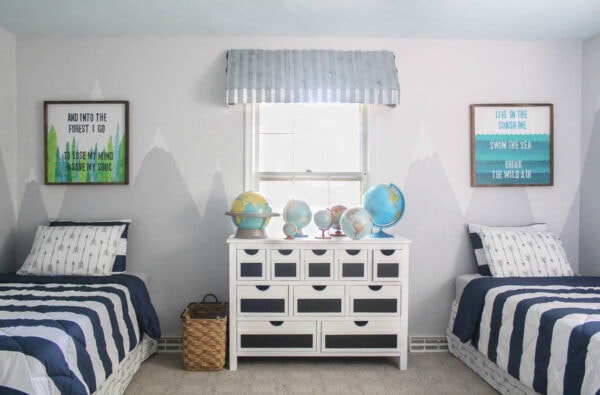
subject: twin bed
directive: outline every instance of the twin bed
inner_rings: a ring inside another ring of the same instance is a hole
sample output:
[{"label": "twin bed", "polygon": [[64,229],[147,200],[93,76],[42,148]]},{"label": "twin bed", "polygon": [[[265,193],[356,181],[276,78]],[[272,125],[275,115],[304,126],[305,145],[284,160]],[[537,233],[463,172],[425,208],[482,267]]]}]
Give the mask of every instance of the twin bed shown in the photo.
[{"label": "twin bed", "polygon": [[38,228],[32,249],[23,266],[17,273],[0,275],[0,393],[17,394],[122,394],[142,362],[154,352],[160,335],[160,327],[156,313],[151,303],[145,283],[138,275],[125,273],[126,243],[129,221],[78,223],[56,222]]},{"label": "twin bed", "polygon": [[600,390],[600,277],[575,276],[559,240],[538,225],[515,228],[493,228],[470,225],[470,233],[479,267],[479,274],[458,276],[457,281],[457,294],[453,303],[447,334],[450,351],[501,393],[544,394],[597,394]]}]

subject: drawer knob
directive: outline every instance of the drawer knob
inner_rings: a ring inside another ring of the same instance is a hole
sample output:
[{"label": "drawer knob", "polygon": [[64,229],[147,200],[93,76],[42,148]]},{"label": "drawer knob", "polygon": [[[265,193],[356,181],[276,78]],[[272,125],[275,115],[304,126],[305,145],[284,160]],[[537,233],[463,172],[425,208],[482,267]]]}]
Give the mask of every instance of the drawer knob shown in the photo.
[{"label": "drawer knob", "polygon": [[390,256],[390,255],[394,254],[395,250],[389,250],[385,249],[387,250],[381,250],[381,253],[386,256]]},{"label": "drawer knob", "polygon": [[244,252],[248,255],[256,255],[258,251],[258,249],[244,249]]},{"label": "drawer knob", "polygon": [[277,326],[277,327],[282,325],[283,323],[283,321],[270,321],[270,324],[273,326]]},{"label": "drawer knob", "polygon": [[382,287],[382,285],[370,285],[367,287],[373,291],[379,291]]},{"label": "drawer knob", "polygon": [[318,291],[322,291],[326,289],[326,286],[324,285],[314,285],[312,286],[314,290]]},{"label": "drawer knob", "polygon": [[326,252],[326,250],[312,250],[312,252],[316,255],[320,256],[325,254]]},{"label": "drawer knob", "polygon": [[346,252],[350,255],[354,256],[360,253],[360,250],[346,250]]},{"label": "drawer knob", "polygon": [[269,289],[271,287],[267,285],[257,285],[256,288],[261,291],[265,291]]},{"label": "drawer knob", "polygon": [[286,256],[291,254],[293,250],[289,249],[281,249],[277,251],[282,255],[285,255]]},{"label": "drawer knob", "polygon": [[368,323],[368,321],[354,321],[354,323],[356,326],[363,327],[367,325]]}]

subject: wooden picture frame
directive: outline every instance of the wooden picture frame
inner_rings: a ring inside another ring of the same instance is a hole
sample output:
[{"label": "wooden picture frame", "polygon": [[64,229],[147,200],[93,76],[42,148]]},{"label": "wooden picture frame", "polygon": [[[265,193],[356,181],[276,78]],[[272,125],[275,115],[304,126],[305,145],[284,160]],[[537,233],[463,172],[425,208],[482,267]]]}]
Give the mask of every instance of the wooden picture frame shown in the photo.
[{"label": "wooden picture frame", "polygon": [[129,181],[129,122],[129,101],[111,100],[109,101],[44,101],[44,179],[46,185],[127,185]]},{"label": "wooden picture frame", "polygon": [[553,186],[553,104],[470,104],[471,154],[471,187],[537,186]]}]

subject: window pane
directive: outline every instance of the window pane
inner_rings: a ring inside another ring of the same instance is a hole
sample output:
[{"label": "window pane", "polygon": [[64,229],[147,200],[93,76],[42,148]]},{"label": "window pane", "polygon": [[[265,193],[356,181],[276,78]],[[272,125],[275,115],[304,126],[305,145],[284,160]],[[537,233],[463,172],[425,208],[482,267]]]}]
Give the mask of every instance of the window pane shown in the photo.
[{"label": "window pane", "polygon": [[294,157],[291,153],[292,151],[294,136],[291,134],[261,134],[258,142],[259,156],[258,171],[281,172],[289,172],[294,171]]},{"label": "window pane", "polygon": [[259,171],[267,172],[288,171],[303,172],[309,170],[316,172],[362,172],[362,139],[361,106],[356,104],[264,104],[259,106],[258,143]]},{"label": "window pane", "polygon": [[259,124],[258,128],[259,133],[293,133],[294,112],[295,112],[294,105],[284,104],[266,104],[260,105]]}]

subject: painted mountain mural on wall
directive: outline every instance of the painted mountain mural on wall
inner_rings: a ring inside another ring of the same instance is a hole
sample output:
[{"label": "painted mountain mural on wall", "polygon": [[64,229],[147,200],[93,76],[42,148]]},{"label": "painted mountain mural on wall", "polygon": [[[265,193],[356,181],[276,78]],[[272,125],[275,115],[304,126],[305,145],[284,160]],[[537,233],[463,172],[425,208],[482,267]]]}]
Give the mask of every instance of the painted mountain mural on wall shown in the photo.
[{"label": "painted mountain mural on wall", "polygon": [[[438,335],[444,333],[451,302],[454,297],[454,277],[459,274],[473,272],[474,266],[472,254],[465,231],[465,219],[461,211],[438,154],[433,154],[425,159],[413,161],[410,166],[406,182],[403,189],[406,200],[406,212],[394,230],[395,233],[413,240],[410,256],[410,280],[412,284],[427,284],[427,291],[410,286],[410,309],[409,332],[424,335]],[[423,310],[429,313],[422,314]]]},{"label": "painted mountain mural on wall", "polygon": [[598,170],[600,167],[600,109],[595,115],[586,158],[581,179],[580,195],[581,199],[580,208],[580,212],[585,214],[580,217],[579,236],[580,256],[582,260],[580,263],[580,272],[590,275],[600,275],[600,268],[598,264],[600,261],[600,248],[598,245],[598,229],[600,229],[600,212],[598,201],[600,194],[600,177],[598,177]]},{"label": "painted mountain mural on wall", "polygon": [[0,272],[7,272],[15,270],[16,262],[16,232],[17,228],[13,204],[12,203],[10,187],[2,154],[0,150],[0,197],[0,218],[2,218],[2,224],[0,224]]},{"label": "painted mountain mural on wall", "polygon": [[48,225],[48,216],[46,208],[44,204],[39,184],[36,180],[30,179],[26,186],[20,208],[19,207],[18,222],[17,255],[17,268],[20,268],[31,248],[37,227],[40,225]]},{"label": "painted mountain mural on wall", "polygon": [[171,153],[161,148],[153,148],[146,156],[133,183],[128,186],[87,186],[69,187],[65,195],[59,217],[67,219],[102,219],[131,218],[132,222],[129,234],[127,261],[127,271],[150,273],[150,293],[161,321],[164,336],[179,336],[182,331],[178,315],[189,302],[201,300],[205,293],[214,293],[223,300],[227,300],[228,258],[225,240],[231,232],[231,226],[224,215],[227,204],[221,172],[216,172],[211,183],[206,213],[202,218]]}]

